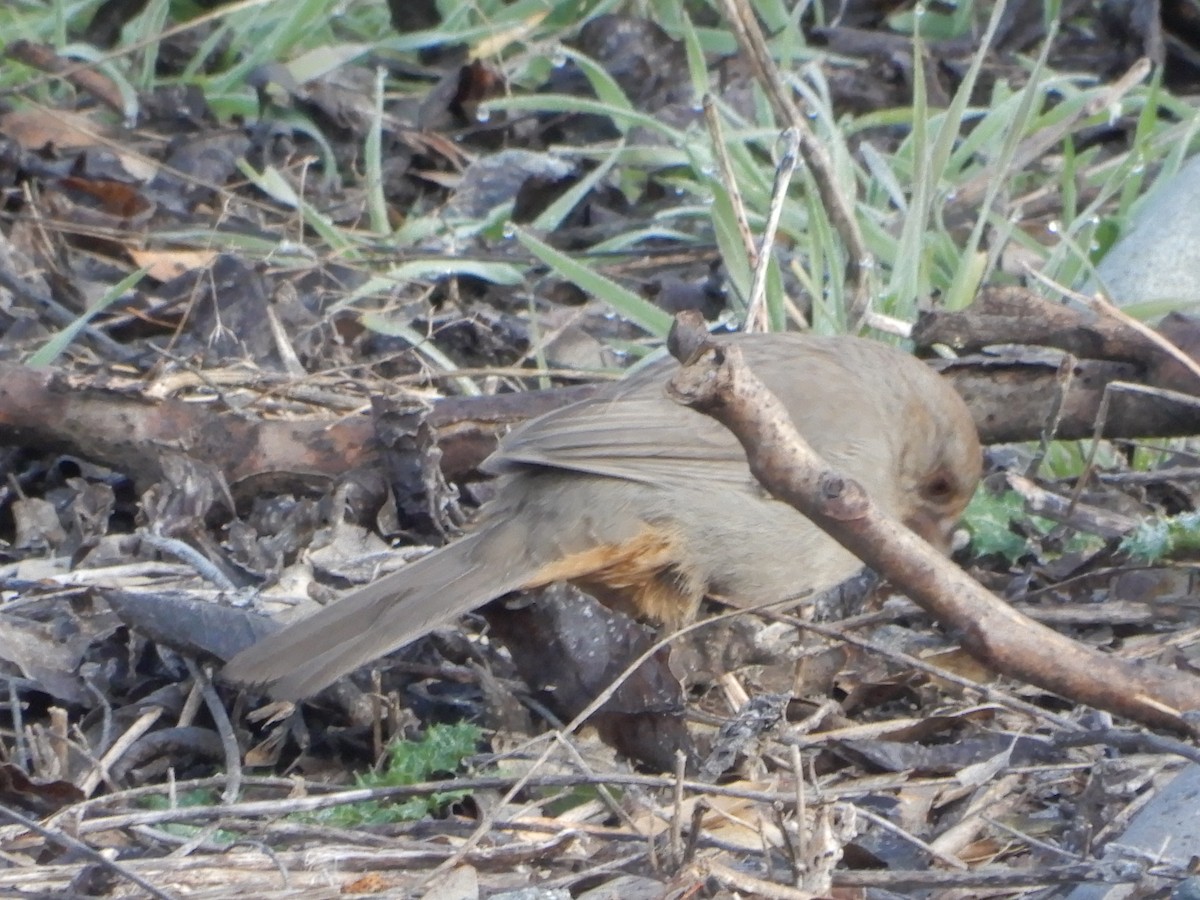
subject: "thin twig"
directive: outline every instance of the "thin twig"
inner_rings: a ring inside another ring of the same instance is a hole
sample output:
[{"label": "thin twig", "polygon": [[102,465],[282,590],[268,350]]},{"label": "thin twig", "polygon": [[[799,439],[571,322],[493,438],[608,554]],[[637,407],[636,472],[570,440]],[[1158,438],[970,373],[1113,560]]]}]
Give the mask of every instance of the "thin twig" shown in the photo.
[{"label": "thin twig", "polygon": [[815,900],[824,895],[787,886],[772,882],[732,869],[713,860],[706,859],[699,862],[695,867],[701,877],[714,879],[726,887],[768,900]]},{"label": "thin twig", "polygon": [[140,540],[159,551],[167,553],[192,566],[200,576],[224,591],[235,591],[237,588],[221,570],[195,548],[183,541],[155,533],[149,530],[143,530],[139,535]]},{"label": "thin twig", "polygon": [[241,754],[233,728],[226,709],[212,684],[207,669],[202,669],[195,661],[188,657],[184,657],[184,661],[194,681],[198,685],[222,743],[228,780],[222,798],[226,804],[236,802],[240,794],[242,777]]},{"label": "thin twig", "polygon": [[175,900],[175,895],[165,892],[128,869],[85,843],[60,831],[46,827],[32,819],[28,818],[6,805],[0,804],[0,816],[42,837],[47,841],[73,853],[84,857],[93,863],[136,885],[158,900]]},{"label": "thin twig", "polygon": [[684,857],[682,839],[684,813],[683,808],[685,793],[683,784],[686,772],[687,756],[680,750],[676,750],[676,757],[675,786],[673,792],[672,814],[670,824],[669,843],[672,865],[677,866],[681,865]]},{"label": "thin twig", "polygon": [[114,765],[127,750],[153,726],[165,711],[159,706],[153,706],[146,709],[114,743],[97,762],[96,766],[79,782],[79,786],[85,795],[90,795],[101,782],[109,778],[108,774]]},{"label": "thin twig", "polygon": [[1055,391],[1050,410],[1045,417],[1037,448],[1026,470],[1027,477],[1035,477],[1049,451],[1051,443],[1056,439],[1061,423],[1066,400],[1074,380],[1074,373],[1077,363],[1076,356],[1067,352],[1060,361],[1055,380]]},{"label": "thin twig", "polygon": [[861,805],[854,804],[855,814],[868,820],[906,842],[911,844],[929,855],[934,859],[957,870],[965,870],[969,868],[963,861],[956,856],[940,850],[907,831],[885,817],[880,815]]},{"label": "thin twig", "polygon": [[[623,823],[633,834],[640,834],[642,830],[613,795],[607,786],[600,784],[597,788],[597,794],[613,816]],[[568,736],[558,732],[554,735],[566,752],[571,756],[579,770],[594,777],[596,772],[587,763],[578,749]]]},{"label": "thin twig", "polygon": [[1025,270],[1027,274],[1065,297],[1084,304],[1099,314],[1110,318],[1140,335],[1181,365],[1200,380],[1200,364],[1188,354],[1161,334],[1123,311],[1109,299],[1100,295],[1091,295],[1075,291],[1057,282],[1030,266],[1026,266]]},{"label": "thin twig", "polygon": [[721,0],[722,11],[769,102],[779,123],[796,129],[800,153],[812,174],[822,205],[846,248],[845,276],[851,300],[847,315],[850,331],[855,330],[870,304],[870,273],[874,267],[873,258],[864,241],[855,213],[853,196],[846,196],[840,189],[829,154],[814,133],[784,84],[749,0]]},{"label": "thin twig", "polygon": [[740,236],[745,250],[749,264],[752,270],[758,266],[758,250],[749,223],[745,205],[736,176],[732,161],[725,143],[719,115],[713,96],[707,93],[703,100],[704,117],[718,164],[722,182],[729,196]]},{"label": "thin twig", "polygon": [[805,777],[800,749],[798,745],[793,744],[788,748],[791,765],[795,778],[795,851],[793,865],[796,869],[794,875],[798,883],[805,873],[799,870],[798,866],[809,858],[808,831],[808,815]]},{"label": "thin twig", "polygon": [[742,329],[747,332],[766,332],[769,326],[765,300],[767,276],[775,238],[788,192],[798,159],[799,136],[796,128],[790,127],[782,134],[783,151],[776,169],[768,215],[761,240],[761,244],[747,305],[746,319]]}]

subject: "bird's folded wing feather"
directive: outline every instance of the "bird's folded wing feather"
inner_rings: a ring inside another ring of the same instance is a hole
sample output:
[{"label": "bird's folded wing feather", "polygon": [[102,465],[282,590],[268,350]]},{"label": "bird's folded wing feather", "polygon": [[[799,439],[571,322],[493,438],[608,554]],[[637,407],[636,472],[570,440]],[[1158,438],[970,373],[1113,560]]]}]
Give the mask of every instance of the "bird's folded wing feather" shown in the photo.
[{"label": "bird's folded wing feather", "polygon": [[[679,365],[669,358],[658,361],[588,399],[546,414],[515,428],[483,466],[493,474],[511,473],[530,467],[558,468],[665,486],[706,484],[748,486],[755,484],[740,444],[725,428],[703,414],[670,401],[665,394],[665,384]],[[890,360],[891,348],[866,342],[848,347],[825,339],[799,335],[780,335],[770,343],[747,341],[739,337],[725,338],[740,345],[748,363],[777,395],[786,397],[796,426],[818,447],[844,426],[845,411],[802,402],[806,391],[827,390],[838,382],[855,381],[862,368],[861,356]]]},{"label": "bird's folded wing feather", "polygon": [[530,467],[543,467],[570,470],[664,486],[679,483],[717,482],[743,484],[752,481],[742,448],[728,431],[694,411],[664,403],[662,397],[630,396],[592,400],[543,416],[512,432],[485,465],[487,471],[498,474],[509,473]]}]

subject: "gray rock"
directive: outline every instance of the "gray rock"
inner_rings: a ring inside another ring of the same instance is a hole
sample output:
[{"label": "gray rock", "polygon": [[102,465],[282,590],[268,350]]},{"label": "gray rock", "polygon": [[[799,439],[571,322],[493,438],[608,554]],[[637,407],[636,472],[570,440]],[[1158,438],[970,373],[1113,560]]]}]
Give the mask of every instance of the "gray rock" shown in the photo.
[{"label": "gray rock", "polygon": [[[1183,768],[1180,773],[1158,789],[1152,799],[1135,814],[1123,832],[1111,841],[1104,855],[1107,861],[1126,859],[1139,863],[1148,858],[1160,858],[1185,870],[1190,859],[1200,855],[1200,817],[1196,814],[1200,806],[1200,766],[1193,763]],[[1146,896],[1162,884],[1147,876],[1140,884],[1088,884],[1078,886],[1068,894],[1068,900],[1122,900],[1136,896]]]},{"label": "gray rock", "polygon": [[1121,306],[1159,300],[1188,301],[1200,305],[1200,155],[1187,161],[1176,175],[1158,183],[1133,215],[1131,229],[1118,240],[1097,266],[1097,272],[1114,301]]}]

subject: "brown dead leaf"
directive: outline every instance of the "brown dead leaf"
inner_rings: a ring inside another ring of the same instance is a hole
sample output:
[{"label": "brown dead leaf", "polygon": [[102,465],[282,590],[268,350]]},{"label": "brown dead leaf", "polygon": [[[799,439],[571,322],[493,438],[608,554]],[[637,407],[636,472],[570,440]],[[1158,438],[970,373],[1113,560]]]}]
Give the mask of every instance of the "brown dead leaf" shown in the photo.
[{"label": "brown dead leaf", "polygon": [[0,115],[0,132],[26,150],[33,152],[51,148],[62,151],[93,146],[101,142],[110,131],[109,127],[97,119],[94,114],[86,114],[69,111],[38,108],[31,108],[11,111]]},{"label": "brown dead leaf", "polygon": [[57,186],[60,191],[71,194],[76,202],[90,209],[124,220],[144,219],[153,211],[153,205],[145,197],[130,184],[106,179],[92,179],[74,176],[68,176],[58,182]]},{"label": "brown dead leaf", "polygon": [[0,768],[0,803],[31,811],[40,816],[47,815],[72,804],[80,802],[85,799],[85,795],[72,783],[60,780],[42,783],[32,781],[25,772],[15,765],[3,764]]},{"label": "brown dead leaf", "polygon": [[369,873],[342,886],[340,893],[344,895],[377,894],[387,890],[388,884],[379,873]]},{"label": "brown dead leaf", "polygon": [[66,229],[73,225],[80,227],[81,232],[87,233],[97,230],[112,232],[124,232],[145,227],[157,206],[134,185],[109,179],[90,179],[73,175],[46,185],[43,196],[47,210]]},{"label": "brown dead leaf", "polygon": [[166,282],[187,272],[208,268],[219,254],[213,250],[141,250],[130,248],[127,252],[136,266],[146,269],[151,278],[160,282]]},{"label": "brown dead leaf", "polygon": [[[923,656],[923,660],[946,670],[963,678],[968,679],[978,684],[987,684],[993,681],[996,676],[992,670],[975,659],[962,648],[957,647],[948,650],[931,653]],[[948,691],[952,689],[951,684],[939,682],[940,686]]]},{"label": "brown dead leaf", "polygon": [[963,862],[973,865],[985,865],[995,863],[1000,855],[1008,847],[1008,843],[1003,843],[991,837],[985,837],[977,840],[965,846],[956,854]]}]

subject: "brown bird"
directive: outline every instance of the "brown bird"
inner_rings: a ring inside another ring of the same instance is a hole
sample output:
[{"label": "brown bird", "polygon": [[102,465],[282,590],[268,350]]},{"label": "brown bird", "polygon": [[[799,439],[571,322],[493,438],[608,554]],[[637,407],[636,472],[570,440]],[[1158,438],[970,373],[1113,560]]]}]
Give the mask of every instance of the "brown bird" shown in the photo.
[{"label": "brown bird", "polygon": [[[663,386],[678,365],[667,358],[587,398],[516,427],[484,465],[502,478],[495,497],[484,506],[474,531],[240,652],[223,670],[229,680],[268,686],[273,697],[299,700],[354,669],[505,593],[571,580],[603,601],[640,618],[674,628],[692,619],[705,595],[743,606],[800,598],[837,583],[860,569],[860,562],[794,509],[769,497],[753,478],[738,441],[718,423],[667,398]],[[944,549],[980,477],[981,453],[973,421],[961,397],[930,368],[904,352],[867,339],[793,334],[733,335],[751,368],[784,403],[800,432],[825,460],[860,482],[885,511]]]}]

